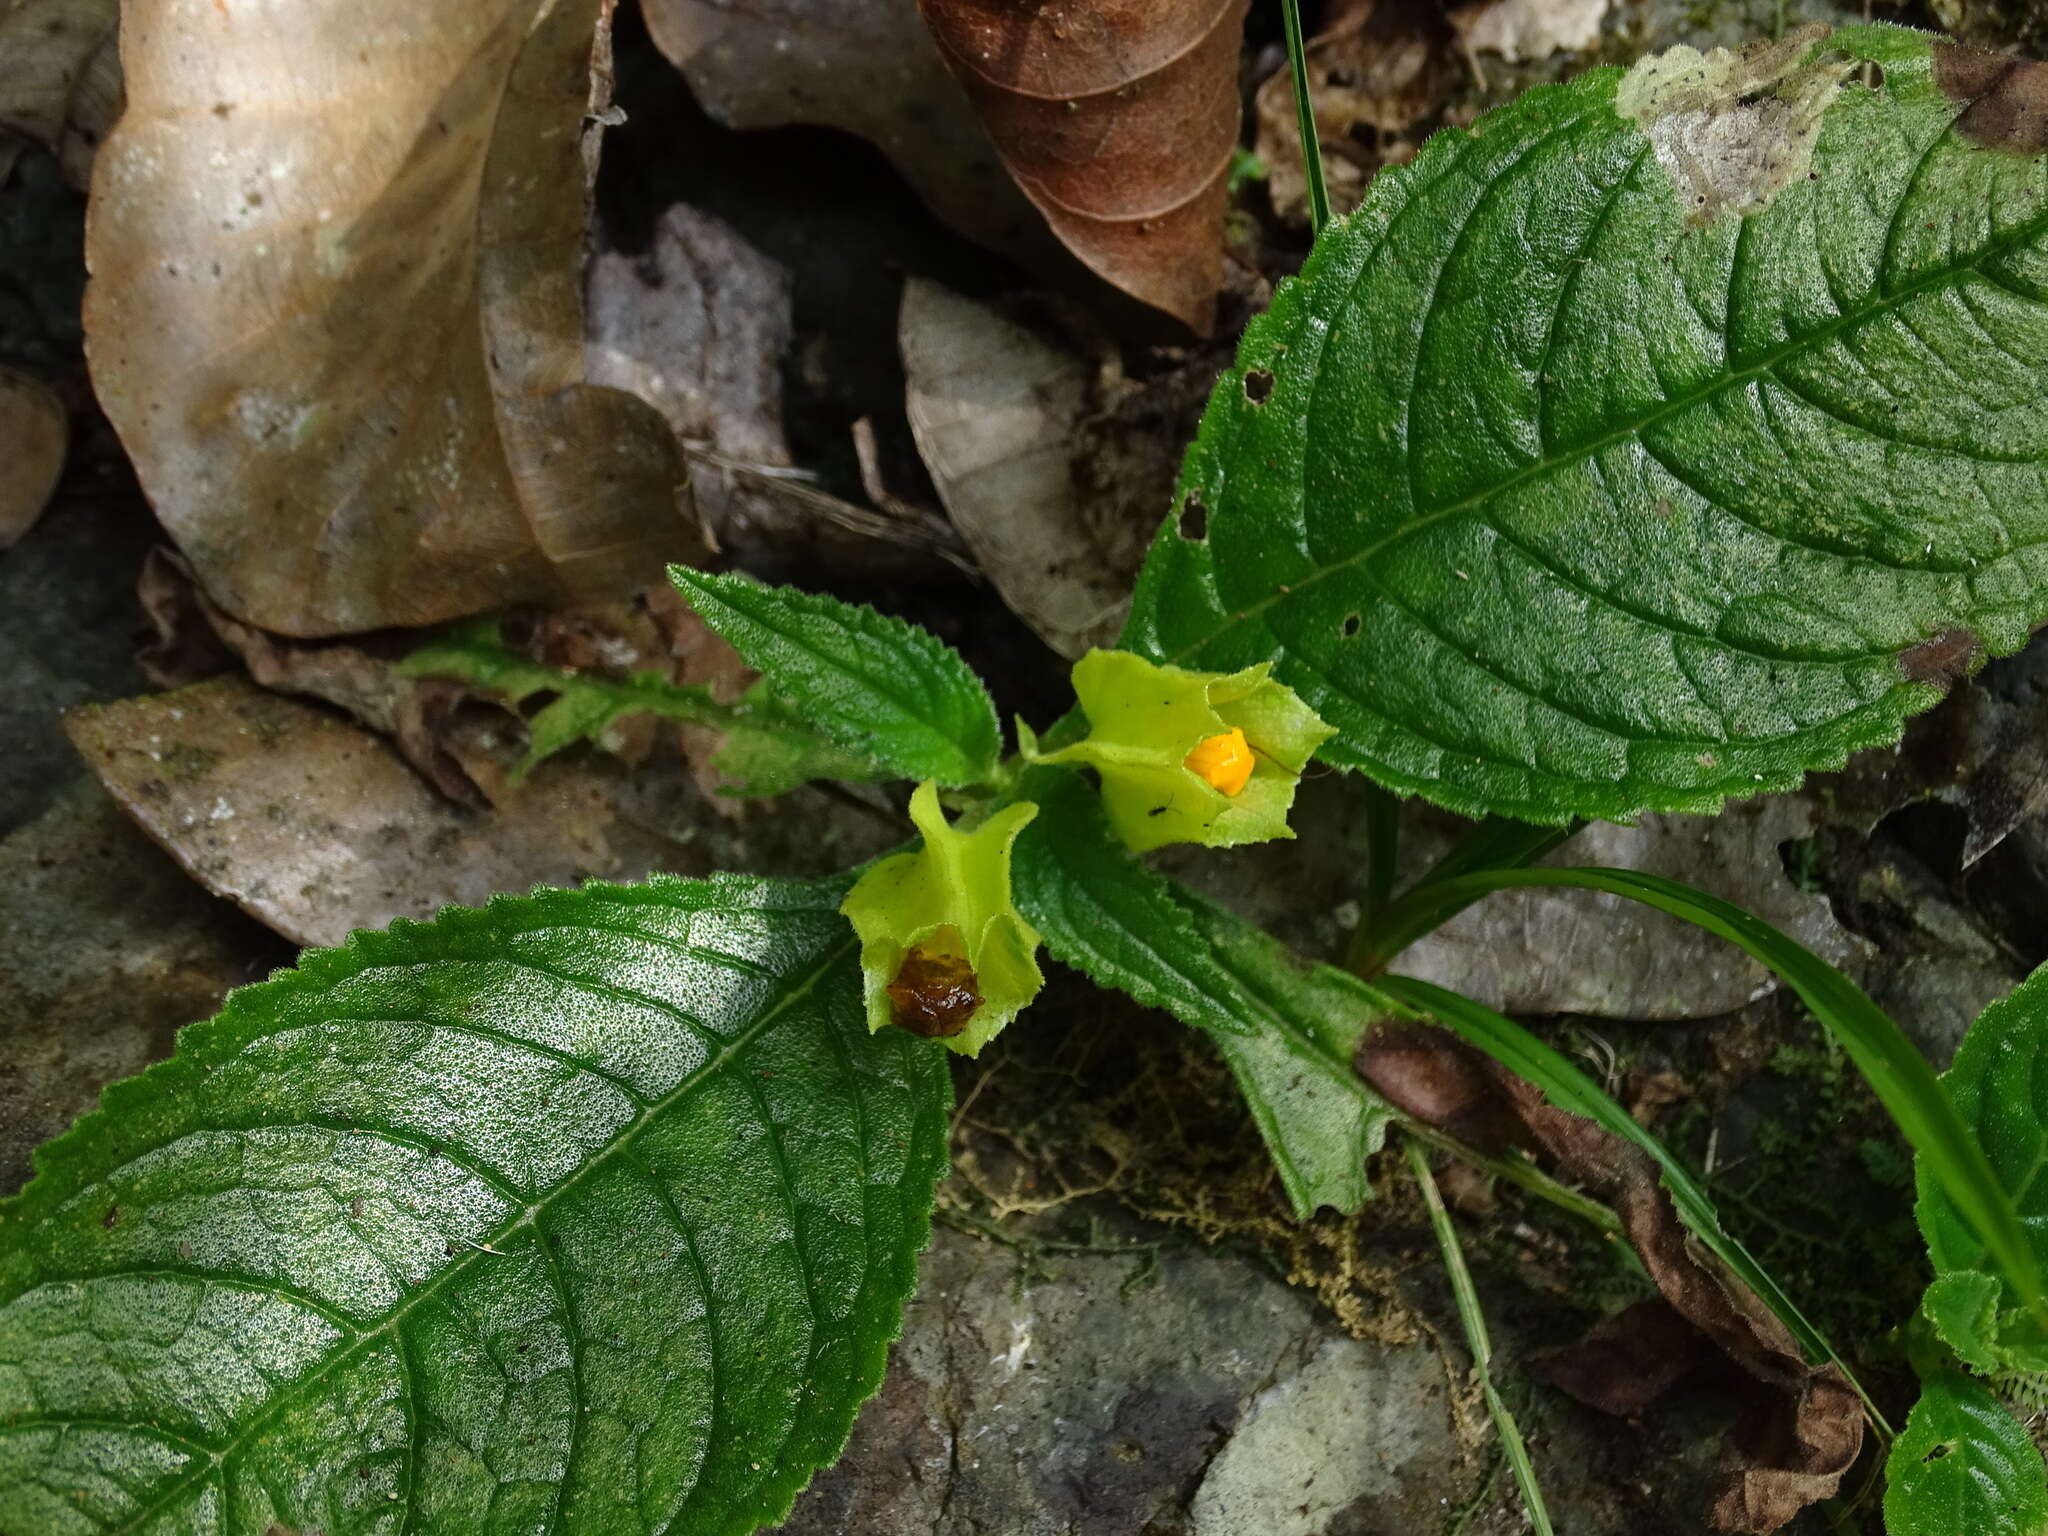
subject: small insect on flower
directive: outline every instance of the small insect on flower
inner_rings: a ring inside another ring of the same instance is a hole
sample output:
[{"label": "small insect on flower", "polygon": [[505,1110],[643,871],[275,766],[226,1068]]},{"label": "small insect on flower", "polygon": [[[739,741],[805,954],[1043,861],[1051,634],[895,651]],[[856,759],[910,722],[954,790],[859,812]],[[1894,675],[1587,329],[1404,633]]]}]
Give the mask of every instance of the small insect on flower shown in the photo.
[{"label": "small insect on flower", "polygon": [[983,1001],[977,989],[977,976],[966,958],[964,942],[957,928],[948,924],[906,952],[894,980],[886,988],[893,1024],[925,1039],[944,1039],[960,1034]]},{"label": "small insect on flower", "polygon": [[1205,739],[1186,755],[1184,767],[1225,795],[1234,798],[1243,791],[1253,772],[1255,757],[1242,728],[1233,727],[1228,732]]}]

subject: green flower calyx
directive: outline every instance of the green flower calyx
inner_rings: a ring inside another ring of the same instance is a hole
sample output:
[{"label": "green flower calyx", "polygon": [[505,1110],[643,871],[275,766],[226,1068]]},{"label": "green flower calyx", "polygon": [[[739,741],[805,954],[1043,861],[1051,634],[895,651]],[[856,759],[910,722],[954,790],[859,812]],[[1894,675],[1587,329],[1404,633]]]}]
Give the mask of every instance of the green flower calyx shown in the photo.
[{"label": "green flower calyx", "polygon": [[1291,689],[1271,678],[1269,662],[1228,674],[1195,672],[1151,662],[1131,652],[1094,650],[1073,667],[1073,686],[1091,728],[1086,738],[1055,753],[1040,754],[1030,730],[1019,725],[1024,756],[1032,761],[1085,763],[1100,774],[1104,807],[1121,840],[1136,852],[1183,841],[1216,847],[1294,836],[1286,821],[1301,774],[1319,746],[1334,733]]},{"label": "green flower calyx", "polygon": [[1016,837],[1038,812],[1035,803],[1022,802],[1005,807],[968,832],[948,824],[931,781],[915,790],[908,812],[923,838],[923,848],[883,859],[862,876],[841,904],[859,936],[869,1030],[895,1025],[972,1057],[1028,1004],[1044,982],[1034,956],[1040,939],[1011,902],[1011,855]]}]

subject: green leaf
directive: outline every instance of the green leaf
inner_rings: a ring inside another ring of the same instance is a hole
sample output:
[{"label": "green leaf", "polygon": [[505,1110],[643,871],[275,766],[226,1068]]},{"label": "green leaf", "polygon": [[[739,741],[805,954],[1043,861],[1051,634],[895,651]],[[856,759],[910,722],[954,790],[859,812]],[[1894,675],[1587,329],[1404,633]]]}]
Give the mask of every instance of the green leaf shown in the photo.
[{"label": "green leaf", "polygon": [[2048,1479],[2041,1455],[2025,1428],[1981,1385],[1958,1373],[1931,1375],[1888,1459],[1884,1515],[1887,1536],[2039,1536],[2048,1531]]},{"label": "green leaf", "polygon": [[19,1536],[89,1531],[260,1536],[267,1532],[746,1532],[781,1518],[806,1480],[840,1451],[858,1404],[876,1390],[927,1233],[951,1101],[943,1055],[904,1035],[868,1036],[851,934],[835,909],[845,887],[724,879],[539,893],[355,937],[229,999],[220,1016],[183,1032],[175,1058],[107,1091],[103,1107],[39,1153],[37,1178],[0,1208],[0,1530]]},{"label": "green leaf", "polygon": [[889,768],[822,737],[759,683],[732,705],[716,701],[707,687],[680,685],[652,669],[625,679],[545,667],[505,645],[496,622],[480,620],[458,625],[409,654],[397,669],[405,676],[455,678],[515,709],[541,693],[555,696],[527,720],[528,749],[510,775],[515,783],[556,753],[585,740],[603,747],[606,733],[622,719],[647,714],[721,729],[726,737],[715,763],[738,795],[778,795],[814,779],[876,780],[891,776]]},{"label": "green leaf", "polygon": [[[1982,1148],[1996,1184],[2012,1202],[2035,1263],[2048,1268],[2048,1071],[2048,966],[1978,1016],[1941,1081],[1956,1110]],[[1919,1195],[1916,1212],[1937,1275],[1922,1307],[1945,1341],[1972,1367],[2048,1378],[2048,1337],[2040,1320],[2026,1310],[2028,1298],[2004,1266],[1994,1259],[1935,1166],[1923,1157],[1915,1161]]]},{"label": "green leaf", "polygon": [[[1319,755],[1467,814],[1503,813],[1538,822],[1718,808],[1724,798],[1789,786],[1859,748],[1894,740],[1947,674],[2018,647],[2048,615],[2048,181],[2042,155],[1980,145],[1951,127],[1961,107],[1937,81],[1937,43],[1925,35],[1882,26],[1801,34],[1746,60],[1694,56],[1698,101],[1667,60],[1634,76],[1618,112],[1619,70],[1537,89],[1376,178],[1361,209],[1325,232],[1299,279],[1283,284],[1217,388],[1183,472],[1177,510],[1150,553],[1122,644],[1161,661],[1225,673],[1263,660],[1339,733]],[[2014,116],[1995,94],[1968,118],[1980,135]],[[1953,91],[1970,86],[1950,49],[1939,68]],[[1862,85],[1861,59],[1881,64],[1881,89]]]},{"label": "green leaf", "polygon": [[1161,1008],[1210,1036],[1242,1089],[1297,1214],[1305,1218],[1324,1205],[1351,1212],[1372,1196],[1364,1161],[1382,1145],[1390,1110],[1352,1068],[1352,1055],[1368,1026],[1389,1011],[1383,997],[1347,974],[1325,966],[1305,966],[1262,931],[1218,909],[1136,861],[1119,843],[1094,792],[1072,771],[1032,769],[1019,790],[1041,807],[1016,844],[1013,872],[1015,900],[1055,957],[1147,1006]]},{"label": "green leaf", "polygon": [[1923,1298],[1922,1311],[1944,1343],[1971,1369],[1987,1375],[1997,1372],[2003,1363],[1995,1344],[1999,1328],[1999,1301],[2003,1287],[1996,1275],[1966,1268],[1939,1275],[1929,1286]]},{"label": "green leaf", "polygon": [[958,653],[927,631],[869,608],[786,587],[770,588],[745,579],[673,566],[669,574],[705,622],[728,641],[802,717],[836,742],[910,779],[931,779],[946,787],[985,783],[994,772],[1002,744],[994,706],[979,680]]}]

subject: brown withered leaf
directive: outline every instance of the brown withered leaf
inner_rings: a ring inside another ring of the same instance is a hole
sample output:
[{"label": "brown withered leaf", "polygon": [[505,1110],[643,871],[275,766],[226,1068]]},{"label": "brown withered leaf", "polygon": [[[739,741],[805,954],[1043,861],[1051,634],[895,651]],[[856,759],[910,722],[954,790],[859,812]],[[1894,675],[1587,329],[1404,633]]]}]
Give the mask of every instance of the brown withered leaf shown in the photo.
[{"label": "brown withered leaf", "polygon": [[[1410,1025],[1382,1025],[1361,1045],[1357,1068],[1383,1094],[1410,1113],[1485,1148],[1521,1147],[1540,1154],[1563,1179],[1586,1187],[1613,1207],[1666,1306],[1739,1370],[1745,1411],[1723,1442],[1723,1487],[1711,1513],[1715,1530],[1769,1536],[1810,1504],[1833,1495],[1862,1448],[1862,1405],[1839,1367],[1810,1364],[1791,1332],[1750,1289],[1687,1231],[1647,1154],[1590,1121],[1549,1105],[1541,1092],[1442,1030]],[[1673,1320],[1652,1311],[1604,1324],[1572,1350],[1556,1357],[1550,1379],[1593,1406],[1620,1413],[1636,1413],[1679,1382],[1702,1357],[1691,1347],[1671,1360]],[[1639,1348],[1658,1338],[1665,1358],[1640,1358]]]},{"label": "brown withered leaf", "polygon": [[0,474],[0,552],[10,547],[34,525],[54,493],[65,463],[68,445],[68,416],[60,398],[37,380],[16,370],[0,366],[0,464],[6,467]]},{"label": "brown withered leaf", "polygon": [[372,0],[347,8],[295,12],[293,25],[259,26],[228,7],[134,0],[122,22],[129,107],[95,166],[85,321],[94,382],[156,508],[212,598],[235,617],[280,635],[317,636],[434,622],[514,601],[614,594],[703,549],[678,493],[687,476],[669,430],[649,405],[586,381],[579,284],[596,115],[609,95],[609,0]]},{"label": "brown withered leaf", "polygon": [[0,179],[4,179],[21,142],[37,142],[55,153],[68,181],[79,187],[88,183],[95,153],[121,110],[122,89],[117,40],[119,0],[0,0]]},{"label": "brown withered leaf", "polygon": [[1038,270],[1060,255],[1043,219],[1010,180],[960,86],[949,75],[911,0],[643,0],[643,12],[653,42],[681,70],[705,111],[726,126],[743,131],[801,124],[835,128],[865,138],[885,154],[942,221],[976,241]]},{"label": "brown withered leaf", "polygon": [[137,658],[146,676],[160,688],[178,688],[240,665],[261,687],[331,703],[371,729],[391,738],[403,756],[452,802],[481,807],[488,798],[445,743],[447,726],[467,695],[446,681],[405,677],[394,664],[417,639],[403,634],[374,635],[346,641],[304,641],[280,637],[239,621],[212,602],[198,586],[189,565],[173,551],[157,547],[145,559],[136,594],[152,629]]},{"label": "brown withered leaf", "polygon": [[[1356,1],[1331,7],[1324,28],[1306,49],[1311,92],[1333,210],[1346,213],[1358,205],[1373,174],[1385,165],[1402,163],[1418,149],[1422,134],[1410,131],[1440,110],[1459,69],[1453,37],[1439,0]],[[1261,84],[1255,97],[1256,149],[1269,171],[1268,190],[1276,214],[1302,225],[1307,221],[1307,195],[1292,82],[1285,65]]]},{"label": "brown withered leaf", "polygon": [[447,902],[477,905],[498,891],[523,891],[537,883],[572,885],[587,877],[637,879],[655,868],[701,873],[704,857],[655,829],[680,819],[672,812],[655,818],[621,810],[619,776],[590,763],[545,765],[516,802],[484,814],[455,806],[431,791],[381,738],[318,706],[292,700],[233,677],[71,712],[65,723],[74,745],[124,809],[198,881],[299,945],[336,945],[355,927],[383,927],[397,917],[425,917]]},{"label": "brown withered leaf", "polygon": [[1014,178],[1070,250],[1105,280],[1207,335],[1221,281],[1227,174],[1239,127],[1237,72],[1247,0],[1063,0],[1021,7],[1012,0],[919,0],[919,8]]}]

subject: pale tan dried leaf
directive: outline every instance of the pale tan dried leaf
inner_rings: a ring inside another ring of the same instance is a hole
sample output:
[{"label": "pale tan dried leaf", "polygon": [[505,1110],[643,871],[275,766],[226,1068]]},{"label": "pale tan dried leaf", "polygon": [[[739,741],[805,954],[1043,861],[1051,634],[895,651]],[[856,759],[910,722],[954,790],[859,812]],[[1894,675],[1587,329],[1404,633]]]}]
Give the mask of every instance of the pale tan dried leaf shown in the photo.
[{"label": "pale tan dried leaf", "polygon": [[31,528],[47,506],[61,476],[68,449],[68,419],[62,400],[37,380],[16,370],[0,366],[0,541],[0,551],[9,548]]},{"label": "pale tan dried leaf", "polygon": [[1040,271],[1057,262],[1059,249],[1043,219],[1006,175],[962,88],[952,79],[917,14],[916,0],[642,0],[648,29],[657,46],[680,69],[708,114],[729,127],[747,131],[799,124],[837,128],[871,141],[883,152],[942,220],[966,236]]},{"label": "pale tan dried leaf", "polygon": [[1589,48],[1598,40],[1610,0],[1478,0],[1452,10],[1448,16],[1464,47],[1471,52],[1492,52],[1509,62],[1542,60],[1557,52],[1577,52]]},{"label": "pale tan dried leaf", "polygon": [[1018,5],[1014,0],[919,0],[920,9],[1013,176],[1070,250],[1105,280],[1206,335],[1211,330],[1221,277],[1228,166],[1237,145],[1239,114],[1237,72],[1248,0],[1061,0],[1055,4]]},{"label": "pale tan dried leaf", "polygon": [[94,156],[121,109],[121,76],[117,40],[119,0],[0,0],[0,141],[13,135],[40,143],[57,155],[67,178],[77,186],[87,185]]},{"label": "pale tan dried leaf", "polygon": [[610,595],[702,550],[693,519],[678,509],[685,473],[671,435],[651,406],[585,380],[579,281],[593,145],[585,117],[602,108],[609,67],[609,0],[370,0],[346,7],[298,0],[258,15],[242,4],[132,0],[121,38],[131,104],[95,168],[86,323],[94,381],[160,515],[215,600],[239,618],[279,634],[313,636],[438,621],[514,601]]},{"label": "pale tan dried leaf", "polygon": [[790,456],[782,425],[782,362],[793,331],[789,274],[721,220],[679,203],[659,216],[648,251],[637,255],[609,249],[598,251],[585,273],[586,341],[590,380],[633,393],[658,408],[679,438],[729,457],[769,466],[789,465]]},{"label": "pale tan dried leaf", "polygon": [[929,281],[913,278],[906,286],[898,334],[907,377],[906,411],[919,450],[948,513],[1006,603],[1055,649],[1070,657],[1113,642],[1127,610],[1132,579],[1171,489],[1171,468],[1164,465],[1148,496],[1117,486],[1106,496],[1085,496],[1079,470],[1084,451],[1082,424],[1094,406],[1090,360],[985,306]]}]

